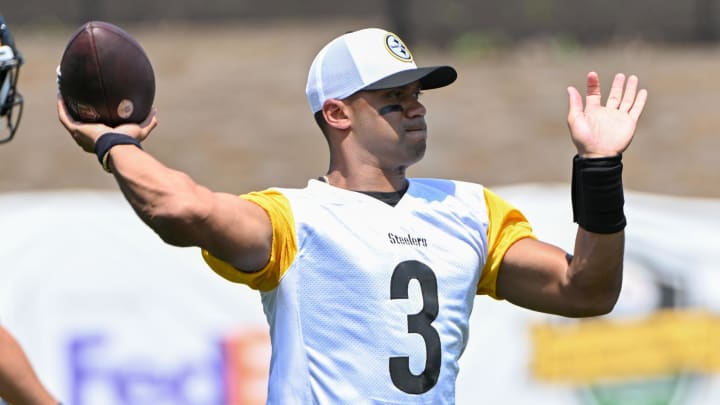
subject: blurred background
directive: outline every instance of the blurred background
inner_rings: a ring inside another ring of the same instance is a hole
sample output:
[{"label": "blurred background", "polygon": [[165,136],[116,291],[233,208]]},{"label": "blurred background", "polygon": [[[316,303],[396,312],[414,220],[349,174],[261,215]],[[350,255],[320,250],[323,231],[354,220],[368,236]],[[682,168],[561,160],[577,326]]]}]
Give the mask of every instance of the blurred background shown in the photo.
[{"label": "blurred background", "polygon": [[411,170],[413,175],[463,178],[491,186],[531,181],[568,181],[572,147],[566,126],[567,85],[583,89],[586,72],[598,70],[606,92],[615,72],[638,75],[651,95],[634,143],[625,155],[625,186],[635,190],[685,196],[720,197],[720,160],[715,157],[720,147],[720,115],[716,111],[720,82],[715,80],[720,54],[717,43],[719,6],[715,0],[695,0],[683,2],[619,1],[508,0],[504,2],[375,0],[337,4],[319,0],[303,2],[203,1],[156,2],[95,0],[60,2],[26,0],[5,4],[2,9],[26,62],[20,73],[20,90],[26,97],[26,117],[16,140],[0,149],[0,190],[18,190],[56,188],[115,188],[113,180],[97,169],[93,156],[80,154],[55,119],[55,70],[69,36],[85,21],[102,18],[120,25],[142,42],[156,70],[159,126],[145,146],[161,159],[214,189],[237,193],[270,185],[303,185],[306,179],[324,173],[327,167],[327,148],[310,115],[304,94],[307,71],[313,56],[327,41],[346,31],[369,26],[385,26],[406,38],[419,64],[450,63],[459,70],[459,80],[450,87],[425,93],[431,137],[427,158]]},{"label": "blurred background", "polygon": [[331,39],[350,30],[376,25],[398,33],[409,45],[419,65],[452,64],[460,75],[452,86],[423,94],[430,134],[427,157],[409,171],[416,177],[450,177],[488,185],[526,212],[540,237],[571,250],[574,231],[569,209],[570,164],[574,151],[566,125],[568,85],[584,90],[586,73],[597,70],[605,94],[615,73],[637,74],[650,96],[634,140],[624,156],[628,219],[627,276],[619,309],[608,317],[577,322],[532,314],[480,296],[458,386],[458,404],[477,403],[478,389],[495,404],[714,404],[720,396],[720,324],[718,320],[720,193],[720,115],[717,110],[720,99],[720,0],[657,1],[523,0],[490,1],[368,0],[362,2],[209,0],[197,1],[26,0],[5,2],[0,8],[25,59],[17,85],[26,105],[16,139],[0,147],[0,321],[23,342],[40,374],[64,404],[262,404],[267,353],[266,329],[257,294],[219,279],[205,268],[197,251],[165,246],[138,221],[119,195],[113,178],[100,168],[95,156],[81,152],[57,121],[55,71],[70,35],[87,20],[105,20],[121,26],[141,42],[156,71],[159,126],[143,146],[157,158],[214,190],[238,193],[274,186],[299,187],[327,170],[327,147],[312,118],[304,93],[307,71],[316,52]]}]

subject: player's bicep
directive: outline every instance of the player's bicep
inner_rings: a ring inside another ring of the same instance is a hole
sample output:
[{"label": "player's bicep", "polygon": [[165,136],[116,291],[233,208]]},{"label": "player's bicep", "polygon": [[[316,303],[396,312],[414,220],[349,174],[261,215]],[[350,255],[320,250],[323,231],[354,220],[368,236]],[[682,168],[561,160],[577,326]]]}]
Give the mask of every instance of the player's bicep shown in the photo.
[{"label": "player's bicep", "polygon": [[567,273],[569,258],[565,251],[557,247],[533,238],[524,238],[516,242],[507,250],[499,269],[496,288],[498,295],[519,306],[538,311],[553,313],[561,312],[566,303],[563,286],[567,284]]},{"label": "player's bicep", "polygon": [[251,272],[256,271],[264,267],[270,256],[272,241],[272,227],[270,219],[266,211],[258,205],[252,202],[234,195],[223,193],[213,193],[212,207],[207,218],[203,237],[200,246],[214,256],[240,270]]}]

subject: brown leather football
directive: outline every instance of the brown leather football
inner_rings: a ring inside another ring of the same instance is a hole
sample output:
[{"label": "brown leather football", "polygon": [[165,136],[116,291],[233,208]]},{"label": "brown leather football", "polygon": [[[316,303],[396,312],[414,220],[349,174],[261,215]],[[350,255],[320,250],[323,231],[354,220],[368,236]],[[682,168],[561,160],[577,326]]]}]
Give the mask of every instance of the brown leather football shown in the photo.
[{"label": "brown leather football", "polygon": [[58,70],[58,78],[59,90],[71,116],[77,121],[88,122],[98,122],[113,127],[126,123],[140,123],[147,117],[152,107],[155,93],[155,83],[154,72],[150,61],[139,42],[118,26],[103,21],[91,21],[79,28],[71,37],[64,51]]}]

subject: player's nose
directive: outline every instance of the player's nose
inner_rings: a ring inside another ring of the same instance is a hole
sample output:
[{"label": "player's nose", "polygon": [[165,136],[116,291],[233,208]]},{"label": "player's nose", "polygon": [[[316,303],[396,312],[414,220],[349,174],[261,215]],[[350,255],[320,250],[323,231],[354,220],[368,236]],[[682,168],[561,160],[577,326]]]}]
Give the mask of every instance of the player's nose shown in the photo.
[{"label": "player's nose", "polygon": [[425,106],[417,99],[412,99],[412,100],[407,102],[407,103],[404,107],[404,109],[406,116],[411,118],[416,117],[424,117],[427,111]]}]

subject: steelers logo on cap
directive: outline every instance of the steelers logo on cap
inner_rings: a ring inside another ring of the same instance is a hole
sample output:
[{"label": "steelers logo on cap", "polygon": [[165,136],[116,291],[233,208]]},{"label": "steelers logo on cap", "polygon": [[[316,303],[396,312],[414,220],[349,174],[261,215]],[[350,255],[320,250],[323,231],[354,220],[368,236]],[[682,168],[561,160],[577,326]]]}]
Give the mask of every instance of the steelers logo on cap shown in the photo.
[{"label": "steelers logo on cap", "polygon": [[408,48],[404,43],[396,34],[388,33],[385,37],[385,44],[388,51],[396,58],[404,62],[412,62],[413,58]]}]

